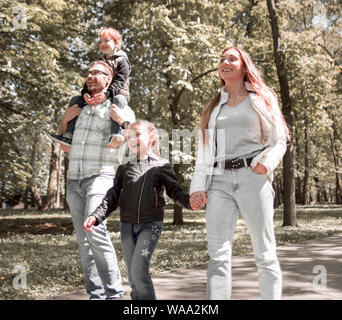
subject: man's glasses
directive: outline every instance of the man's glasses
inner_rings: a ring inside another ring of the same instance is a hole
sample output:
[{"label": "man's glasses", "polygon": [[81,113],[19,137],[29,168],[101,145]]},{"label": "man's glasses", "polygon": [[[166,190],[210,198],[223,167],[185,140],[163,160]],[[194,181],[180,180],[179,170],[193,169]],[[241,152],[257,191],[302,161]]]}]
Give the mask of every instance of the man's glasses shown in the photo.
[{"label": "man's glasses", "polygon": [[97,70],[91,70],[93,71],[89,71],[87,74],[88,77],[90,75],[95,76],[100,75],[102,74],[108,76],[108,74],[104,72]]}]

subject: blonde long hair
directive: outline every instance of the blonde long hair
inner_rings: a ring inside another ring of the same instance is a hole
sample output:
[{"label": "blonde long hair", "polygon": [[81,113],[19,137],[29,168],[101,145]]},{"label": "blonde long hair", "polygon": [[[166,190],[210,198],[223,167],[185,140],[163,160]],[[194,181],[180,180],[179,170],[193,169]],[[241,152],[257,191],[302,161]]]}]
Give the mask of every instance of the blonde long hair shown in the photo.
[{"label": "blonde long hair", "polygon": [[[233,49],[239,52],[244,67],[246,72],[244,80],[249,83],[253,91],[258,95],[263,98],[273,120],[275,111],[273,108],[278,108],[281,114],[282,119],[286,134],[287,139],[290,141],[290,133],[288,127],[282,114],[280,110],[277,97],[275,92],[265,84],[259,72],[248,53],[244,50],[240,48],[234,47],[228,47],[222,52],[222,56],[228,49]],[[222,95],[219,92],[215,97],[208,101],[204,106],[203,111],[201,116],[200,127],[202,134],[203,142],[206,142],[205,134],[205,130],[208,129],[208,125],[211,113],[218,104]],[[270,94],[274,95],[277,105],[272,105]],[[224,79],[220,78],[221,82],[221,87],[225,85]]]}]

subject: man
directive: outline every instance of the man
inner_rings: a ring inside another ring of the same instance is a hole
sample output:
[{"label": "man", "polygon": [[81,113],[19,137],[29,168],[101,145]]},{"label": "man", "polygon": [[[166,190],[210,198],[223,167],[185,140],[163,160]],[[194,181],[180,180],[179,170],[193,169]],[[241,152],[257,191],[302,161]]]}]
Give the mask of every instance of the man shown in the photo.
[{"label": "man", "polygon": [[[98,207],[109,188],[113,186],[115,171],[122,159],[124,152],[124,148],[108,149],[106,145],[110,136],[111,118],[122,126],[135,121],[134,112],[128,107],[120,116],[119,109],[111,105],[110,98],[102,103],[95,106],[87,105],[81,109],[76,105],[68,108],[62,118],[59,130],[59,134],[65,133],[68,121],[78,116],[71,147],[62,145],[62,150],[69,153],[69,167],[67,175],[68,180],[67,187],[67,200],[70,210],[78,244],[82,266],[85,274],[86,289],[91,299],[122,299],[123,289],[115,251],[106,228],[106,223],[93,228],[93,232],[86,232],[83,227],[84,220]],[[92,95],[105,92],[111,82],[113,75],[112,69],[104,61],[96,61],[90,66],[86,79],[86,84]]]}]

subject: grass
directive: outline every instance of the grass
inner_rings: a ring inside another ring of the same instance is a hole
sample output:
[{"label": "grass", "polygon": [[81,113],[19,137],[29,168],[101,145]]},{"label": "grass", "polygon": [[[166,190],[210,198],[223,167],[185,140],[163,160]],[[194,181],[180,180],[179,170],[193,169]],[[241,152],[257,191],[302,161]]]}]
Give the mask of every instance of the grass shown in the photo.
[{"label": "grass", "polygon": [[[13,299],[46,299],[58,295],[84,288],[84,280],[78,253],[78,246],[76,242],[70,215],[67,211],[55,210],[44,214],[34,210],[12,210],[2,209],[0,213],[0,299],[4,300]],[[172,212],[167,209],[162,235],[152,259],[151,270],[152,274],[186,268],[208,261],[205,225],[205,212],[201,211],[194,213],[190,211],[184,211],[185,224],[181,226],[172,226]],[[334,206],[320,206],[316,207],[297,207],[297,227],[281,227],[282,221],[282,215],[281,210],[276,210],[275,217],[275,232],[278,246],[289,244],[342,232],[342,207]],[[233,247],[233,255],[243,255],[252,251],[250,239],[244,220],[239,216],[235,232]],[[120,240],[118,214],[112,214],[108,221],[108,229],[117,254],[123,281],[127,282],[127,274],[122,255]],[[20,272],[15,270],[16,265],[26,268],[27,285],[25,289],[16,290],[13,286],[13,280]]]}]

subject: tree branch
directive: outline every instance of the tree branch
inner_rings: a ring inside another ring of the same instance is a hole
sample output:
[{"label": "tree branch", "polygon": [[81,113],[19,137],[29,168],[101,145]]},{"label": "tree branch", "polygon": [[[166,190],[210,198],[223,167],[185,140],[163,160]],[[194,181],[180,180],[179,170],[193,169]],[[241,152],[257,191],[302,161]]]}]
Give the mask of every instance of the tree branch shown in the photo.
[{"label": "tree branch", "polygon": [[30,117],[28,115],[28,114],[16,109],[10,104],[5,102],[1,102],[0,106],[2,107],[0,108],[4,108],[15,114],[17,114],[25,117],[26,118]]},{"label": "tree branch", "polygon": [[320,44],[318,44],[321,48],[325,50],[328,55],[335,61],[335,58],[331,52],[324,46]]},{"label": "tree branch", "polygon": [[[197,76],[190,81],[190,83],[194,83],[195,82],[199,79],[211,73],[212,72],[219,70],[216,68],[213,69],[211,69]],[[179,92],[175,98],[175,102],[177,102],[177,104],[179,100],[185,89],[185,87],[183,87]]]}]

